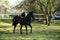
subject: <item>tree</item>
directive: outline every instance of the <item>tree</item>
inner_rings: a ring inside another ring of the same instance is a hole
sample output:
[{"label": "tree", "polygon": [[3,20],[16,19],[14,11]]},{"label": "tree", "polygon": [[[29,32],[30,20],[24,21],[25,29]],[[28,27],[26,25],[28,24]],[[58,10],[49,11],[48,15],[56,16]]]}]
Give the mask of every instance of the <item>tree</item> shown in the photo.
[{"label": "tree", "polygon": [[27,11],[36,11],[35,6],[36,8],[36,3],[35,5],[34,0],[25,0],[16,6],[15,7],[15,8]]},{"label": "tree", "polygon": [[[58,10],[60,7],[60,0],[25,0],[20,4],[19,3],[18,7],[16,6],[17,8],[21,8],[28,11],[33,11],[40,12],[45,14],[46,22],[47,25],[49,26],[51,22],[51,20],[57,9]],[[37,11],[38,10],[40,11]]]},{"label": "tree", "polygon": [[60,2],[59,4],[60,1],[58,0],[41,0],[43,1],[39,0],[37,2],[40,7],[40,8],[43,14],[44,12],[46,19],[46,23],[49,27],[52,17],[56,11],[57,10],[60,8]]},{"label": "tree", "polygon": [[[1,3],[0,8],[0,12],[6,14],[8,9],[9,9],[9,7],[8,2],[9,4],[8,0],[0,0],[0,5]],[[5,14],[4,17],[7,17]]]}]

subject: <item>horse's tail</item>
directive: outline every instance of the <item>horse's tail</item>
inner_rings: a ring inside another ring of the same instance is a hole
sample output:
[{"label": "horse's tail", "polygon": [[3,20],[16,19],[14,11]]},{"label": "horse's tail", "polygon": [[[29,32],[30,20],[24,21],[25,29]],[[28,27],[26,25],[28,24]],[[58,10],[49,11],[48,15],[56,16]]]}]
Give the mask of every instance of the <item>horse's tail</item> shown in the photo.
[{"label": "horse's tail", "polygon": [[17,15],[13,17],[15,18],[12,19],[12,25],[15,25],[16,21],[18,21],[18,16]]},{"label": "horse's tail", "polygon": [[14,25],[14,21],[15,19],[13,17],[12,21],[12,25]]},{"label": "horse's tail", "polygon": [[17,17],[16,15],[12,20],[12,25],[14,25],[16,20],[16,16]]}]

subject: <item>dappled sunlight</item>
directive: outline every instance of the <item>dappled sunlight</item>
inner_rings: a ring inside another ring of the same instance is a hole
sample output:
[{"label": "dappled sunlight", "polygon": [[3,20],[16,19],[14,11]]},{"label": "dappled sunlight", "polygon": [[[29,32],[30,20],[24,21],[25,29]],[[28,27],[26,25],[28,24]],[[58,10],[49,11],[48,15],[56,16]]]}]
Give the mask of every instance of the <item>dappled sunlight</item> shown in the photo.
[{"label": "dappled sunlight", "polygon": [[51,29],[60,31],[60,26],[50,26],[47,28]]},{"label": "dappled sunlight", "polygon": [[11,6],[15,6],[21,2],[22,1],[24,0],[9,0],[9,5]]},{"label": "dappled sunlight", "polygon": [[5,25],[10,26],[13,24],[9,23],[0,22],[0,25],[4,25],[7,26]]},{"label": "dappled sunlight", "polygon": [[[47,26],[43,24],[36,23],[32,23],[32,33],[30,35],[29,31],[30,33],[30,27],[28,25],[28,35],[26,35],[26,29],[24,25],[22,29],[23,33],[21,36],[20,31],[20,25],[18,24],[15,30],[15,33],[13,33],[14,26],[13,28],[12,23],[10,23],[0,22],[0,33],[1,35],[0,36],[3,36],[1,37],[0,38],[3,39],[24,39],[22,40],[27,39],[27,40],[29,39],[33,40],[31,39],[36,40],[34,39],[38,40],[42,40],[46,39],[46,40],[50,39],[53,40],[59,37],[60,33],[60,27],[58,26],[50,25],[52,26]],[[8,36],[7,37],[7,35],[8,35]],[[48,35],[48,36],[47,37],[47,35]]]},{"label": "dappled sunlight", "polygon": [[[42,30],[40,29],[46,30],[44,29],[49,30],[49,29],[52,30],[50,29],[56,30],[60,30],[60,26],[56,26],[52,25],[47,27],[46,25],[38,24],[34,25],[36,24],[32,24],[33,29],[35,29]],[[11,30],[13,28],[12,23],[8,23],[0,22],[0,26],[4,26],[2,27],[6,26],[8,29],[6,30]],[[20,25],[19,24],[16,26],[19,26],[15,28],[17,29],[20,29]],[[29,25],[28,28],[29,29],[30,29]],[[25,29],[25,27],[22,28]]]}]

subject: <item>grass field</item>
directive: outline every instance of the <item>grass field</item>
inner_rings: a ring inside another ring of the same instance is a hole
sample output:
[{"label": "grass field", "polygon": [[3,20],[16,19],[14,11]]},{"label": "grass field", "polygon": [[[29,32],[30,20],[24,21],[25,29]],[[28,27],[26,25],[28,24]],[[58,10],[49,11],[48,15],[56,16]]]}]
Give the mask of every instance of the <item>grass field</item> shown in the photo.
[{"label": "grass field", "polygon": [[[36,22],[32,22],[32,23],[33,28],[32,26],[33,30],[32,28],[33,32],[28,34],[27,36],[25,33],[25,27],[23,27],[23,34],[20,34],[20,30],[18,29],[20,29],[20,25],[18,24],[16,28],[16,32],[14,34],[13,31],[13,27],[11,21],[12,20],[0,20],[0,40],[60,40],[60,22],[56,22],[55,24],[55,22],[52,24],[50,24],[52,25],[47,27],[46,25]],[[30,30],[29,25],[28,27],[28,33]]]}]

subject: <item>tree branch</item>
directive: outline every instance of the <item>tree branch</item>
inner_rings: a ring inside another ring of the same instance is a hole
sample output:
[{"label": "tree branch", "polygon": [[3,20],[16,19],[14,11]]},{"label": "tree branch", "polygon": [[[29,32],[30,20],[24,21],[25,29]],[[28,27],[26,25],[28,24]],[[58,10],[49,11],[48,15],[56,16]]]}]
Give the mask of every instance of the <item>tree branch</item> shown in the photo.
[{"label": "tree branch", "polygon": [[60,10],[60,7],[59,7],[55,9],[53,13],[54,14],[59,8]]}]

